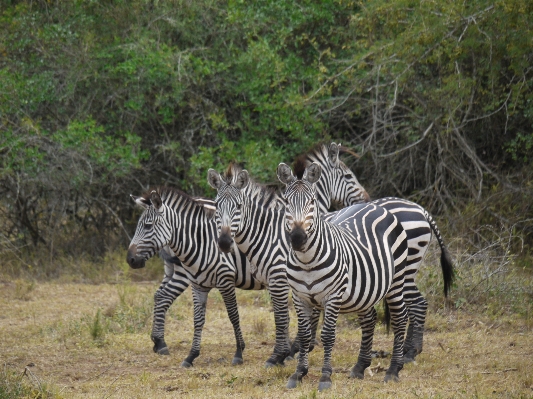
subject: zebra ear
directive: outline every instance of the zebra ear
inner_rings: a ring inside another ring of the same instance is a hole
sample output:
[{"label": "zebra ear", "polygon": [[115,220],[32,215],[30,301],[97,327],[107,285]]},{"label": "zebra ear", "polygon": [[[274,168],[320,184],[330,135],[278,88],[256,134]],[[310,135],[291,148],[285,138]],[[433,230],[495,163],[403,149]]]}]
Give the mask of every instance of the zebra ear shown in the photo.
[{"label": "zebra ear", "polygon": [[160,209],[162,205],[162,201],[160,195],[154,190],[153,190],[150,195],[150,200],[155,209],[158,210]]},{"label": "zebra ear", "polygon": [[291,183],[291,182],[295,180],[295,178],[290,167],[284,163],[280,163],[278,166],[277,171],[277,175],[279,180],[286,185]]},{"label": "zebra ear", "polygon": [[333,166],[338,166],[339,160],[339,151],[340,143],[339,145],[334,142],[332,142],[329,147],[328,150],[328,156],[329,160]]},{"label": "zebra ear", "polygon": [[150,201],[142,197],[138,197],[130,194],[130,196],[135,203],[145,209],[146,209],[151,205]]},{"label": "zebra ear", "polygon": [[322,171],[320,165],[314,162],[312,164],[307,167],[302,178],[302,180],[306,180],[311,184],[315,183],[319,180]]},{"label": "zebra ear", "polygon": [[220,174],[213,169],[209,169],[208,172],[208,178],[207,176],[208,183],[211,187],[217,190],[221,187],[222,181]]},{"label": "zebra ear", "polygon": [[233,186],[240,190],[246,187],[249,183],[249,175],[247,171],[248,170],[243,170],[237,175],[236,180],[236,181]]}]

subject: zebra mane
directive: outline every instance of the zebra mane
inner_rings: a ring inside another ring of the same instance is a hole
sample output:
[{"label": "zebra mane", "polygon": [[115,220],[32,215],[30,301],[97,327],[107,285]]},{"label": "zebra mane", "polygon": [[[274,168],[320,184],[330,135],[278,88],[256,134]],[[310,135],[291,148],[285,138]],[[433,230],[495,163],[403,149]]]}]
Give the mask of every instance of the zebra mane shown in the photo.
[{"label": "zebra mane", "polygon": [[212,201],[208,199],[192,197],[184,192],[176,188],[167,186],[158,186],[150,189],[141,195],[145,200],[150,200],[150,193],[155,190],[160,196],[163,202],[166,203],[170,202],[173,199],[181,199],[185,202],[199,208],[210,219],[214,214],[214,208],[211,207],[205,204],[204,201],[210,202]]},{"label": "zebra mane", "polygon": [[[245,194],[253,201],[264,208],[268,209],[271,208],[276,209],[279,205],[279,197],[275,189],[257,182],[250,177],[248,185],[244,190]],[[222,177],[226,182],[228,184],[234,183],[237,175],[243,170],[242,166],[235,162],[231,162]]]},{"label": "zebra mane", "polygon": [[[301,179],[306,166],[308,166],[310,162],[310,158],[323,159],[321,158],[327,159],[329,150],[329,146],[330,142],[325,141],[321,141],[313,146],[307,151],[299,155],[295,160],[293,164],[293,168],[297,177],[297,178]],[[348,147],[340,145],[339,148],[339,154],[349,154],[357,158],[361,157]]]}]

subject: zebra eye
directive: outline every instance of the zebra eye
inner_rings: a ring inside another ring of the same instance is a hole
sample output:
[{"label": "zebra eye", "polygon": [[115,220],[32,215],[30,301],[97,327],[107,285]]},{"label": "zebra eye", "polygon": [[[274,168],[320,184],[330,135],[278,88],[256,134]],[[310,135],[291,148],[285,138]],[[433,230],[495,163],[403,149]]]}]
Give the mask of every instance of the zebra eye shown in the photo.
[{"label": "zebra eye", "polygon": [[146,230],[150,230],[152,228],[153,224],[154,223],[145,223],[144,225],[144,229]]}]

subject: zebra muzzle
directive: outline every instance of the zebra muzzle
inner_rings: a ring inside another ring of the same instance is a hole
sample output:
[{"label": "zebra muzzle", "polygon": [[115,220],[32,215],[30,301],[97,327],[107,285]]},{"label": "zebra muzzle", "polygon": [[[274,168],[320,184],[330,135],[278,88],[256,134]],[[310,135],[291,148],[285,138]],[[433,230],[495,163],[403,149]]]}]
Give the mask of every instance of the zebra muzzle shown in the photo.
[{"label": "zebra muzzle", "polygon": [[225,253],[231,252],[230,251],[232,247],[233,241],[233,240],[230,234],[230,232],[229,228],[222,228],[218,241],[219,248]]},{"label": "zebra muzzle", "polygon": [[295,227],[289,234],[289,238],[291,242],[291,244],[294,250],[300,251],[307,241],[307,235],[302,227]]},{"label": "zebra muzzle", "polygon": [[127,262],[131,268],[136,269],[143,268],[145,265],[145,259],[138,256],[137,257],[136,250],[136,246],[135,246],[128,248],[127,258]]}]

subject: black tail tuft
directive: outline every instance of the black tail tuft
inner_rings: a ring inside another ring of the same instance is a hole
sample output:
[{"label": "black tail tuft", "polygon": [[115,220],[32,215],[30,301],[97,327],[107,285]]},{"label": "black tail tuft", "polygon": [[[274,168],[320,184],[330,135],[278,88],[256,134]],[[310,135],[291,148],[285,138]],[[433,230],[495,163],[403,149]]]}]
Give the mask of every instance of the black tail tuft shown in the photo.
[{"label": "black tail tuft", "polygon": [[441,267],[443,275],[444,287],[444,294],[446,298],[447,298],[452,285],[455,279],[455,273],[451,257],[448,252],[441,235],[439,230],[435,222],[431,216],[424,210],[425,216],[431,227],[436,237],[438,242],[441,249]]},{"label": "black tail tuft", "polygon": [[446,298],[448,297],[451,287],[455,279],[455,273],[451,259],[450,255],[445,247],[441,247],[441,266],[443,275],[444,285],[444,294]]}]

